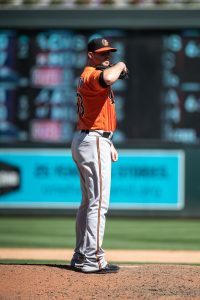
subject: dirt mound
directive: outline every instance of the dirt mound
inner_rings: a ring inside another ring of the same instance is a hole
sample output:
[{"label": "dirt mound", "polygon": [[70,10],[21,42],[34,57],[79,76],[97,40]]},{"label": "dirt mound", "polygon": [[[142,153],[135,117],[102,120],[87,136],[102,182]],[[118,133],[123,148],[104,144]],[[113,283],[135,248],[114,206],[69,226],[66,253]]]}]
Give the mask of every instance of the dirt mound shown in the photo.
[{"label": "dirt mound", "polygon": [[40,299],[44,300],[49,299],[73,299],[77,300],[92,299],[134,299],[138,300],[143,299],[153,300],[158,299],[175,299],[180,300],[187,299],[200,299],[200,266],[174,265],[125,265],[121,266],[120,272],[116,274],[85,274],[74,272],[68,269],[66,265],[8,265],[2,264],[0,267],[0,299]]}]

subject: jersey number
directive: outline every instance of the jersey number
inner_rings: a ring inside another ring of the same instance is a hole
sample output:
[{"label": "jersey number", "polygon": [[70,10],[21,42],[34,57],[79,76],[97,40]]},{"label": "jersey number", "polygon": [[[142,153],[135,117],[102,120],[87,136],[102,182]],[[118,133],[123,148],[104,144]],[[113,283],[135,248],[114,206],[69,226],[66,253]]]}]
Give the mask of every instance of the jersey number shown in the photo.
[{"label": "jersey number", "polygon": [[79,115],[81,115],[82,118],[84,115],[85,110],[82,97],[80,93],[77,93],[77,111]]}]

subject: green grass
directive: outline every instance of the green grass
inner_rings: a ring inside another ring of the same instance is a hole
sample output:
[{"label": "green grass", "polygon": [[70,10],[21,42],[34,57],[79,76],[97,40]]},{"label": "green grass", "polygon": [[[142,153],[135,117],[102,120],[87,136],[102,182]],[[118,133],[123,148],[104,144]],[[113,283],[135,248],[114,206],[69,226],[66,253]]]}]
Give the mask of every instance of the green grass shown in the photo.
[{"label": "green grass", "polygon": [[[200,250],[200,220],[148,219],[123,219],[109,218],[107,219],[105,236],[103,246],[106,249],[148,249],[183,250]],[[24,218],[14,217],[1,217],[0,222],[0,247],[22,247],[35,248],[39,247],[50,248],[74,248],[75,242],[75,218],[56,218],[52,217],[44,218],[29,217]]]},{"label": "green grass", "polygon": [[0,258],[0,265],[4,264],[13,265],[19,264],[17,265],[39,265],[37,264],[46,265],[66,265],[68,263],[69,265],[69,262],[61,260],[60,261],[56,260],[57,261],[51,260],[25,260],[9,259],[5,259],[1,260]]}]

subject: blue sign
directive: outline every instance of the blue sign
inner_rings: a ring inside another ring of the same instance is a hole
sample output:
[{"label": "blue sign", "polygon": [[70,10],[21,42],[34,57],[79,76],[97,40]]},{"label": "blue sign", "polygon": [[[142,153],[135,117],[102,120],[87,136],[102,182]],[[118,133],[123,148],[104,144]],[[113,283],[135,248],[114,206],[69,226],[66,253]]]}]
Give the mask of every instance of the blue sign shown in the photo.
[{"label": "blue sign", "polygon": [[143,151],[123,150],[119,155],[119,159],[117,163],[113,164],[112,175],[112,185],[111,194],[112,198],[111,203],[111,207],[116,208],[154,209],[181,209],[184,205],[184,153],[180,151],[147,150]]},{"label": "blue sign", "polygon": [[[81,199],[79,175],[75,164],[72,159],[70,151],[42,149],[40,150],[8,150],[0,152],[0,207],[5,208],[74,208],[78,207]],[[119,153],[119,158],[118,162],[112,164],[112,182],[110,207],[114,209],[180,209],[184,207],[184,151],[178,151],[148,150],[143,151],[127,150],[121,150]]]}]

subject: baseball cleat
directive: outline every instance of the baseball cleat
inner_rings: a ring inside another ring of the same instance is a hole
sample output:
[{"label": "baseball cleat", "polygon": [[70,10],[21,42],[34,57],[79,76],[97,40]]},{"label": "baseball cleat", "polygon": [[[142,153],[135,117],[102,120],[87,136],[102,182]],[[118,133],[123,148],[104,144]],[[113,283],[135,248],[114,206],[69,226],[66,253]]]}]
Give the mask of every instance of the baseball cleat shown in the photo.
[{"label": "baseball cleat", "polygon": [[76,254],[75,258],[72,258],[71,263],[71,267],[74,268],[82,268],[84,264],[85,258],[86,257],[82,254]]},{"label": "baseball cleat", "polygon": [[116,273],[118,272],[120,268],[118,266],[110,264],[107,264],[105,267],[105,268],[89,271],[84,271],[82,268],[73,266],[71,264],[71,268],[73,271],[80,272],[87,274],[101,274]]},{"label": "baseball cleat", "polygon": [[100,274],[98,273],[102,274],[113,273],[117,273],[119,270],[120,268],[116,265],[108,264],[105,266],[106,267],[99,270],[91,272],[89,273],[96,273]]}]

